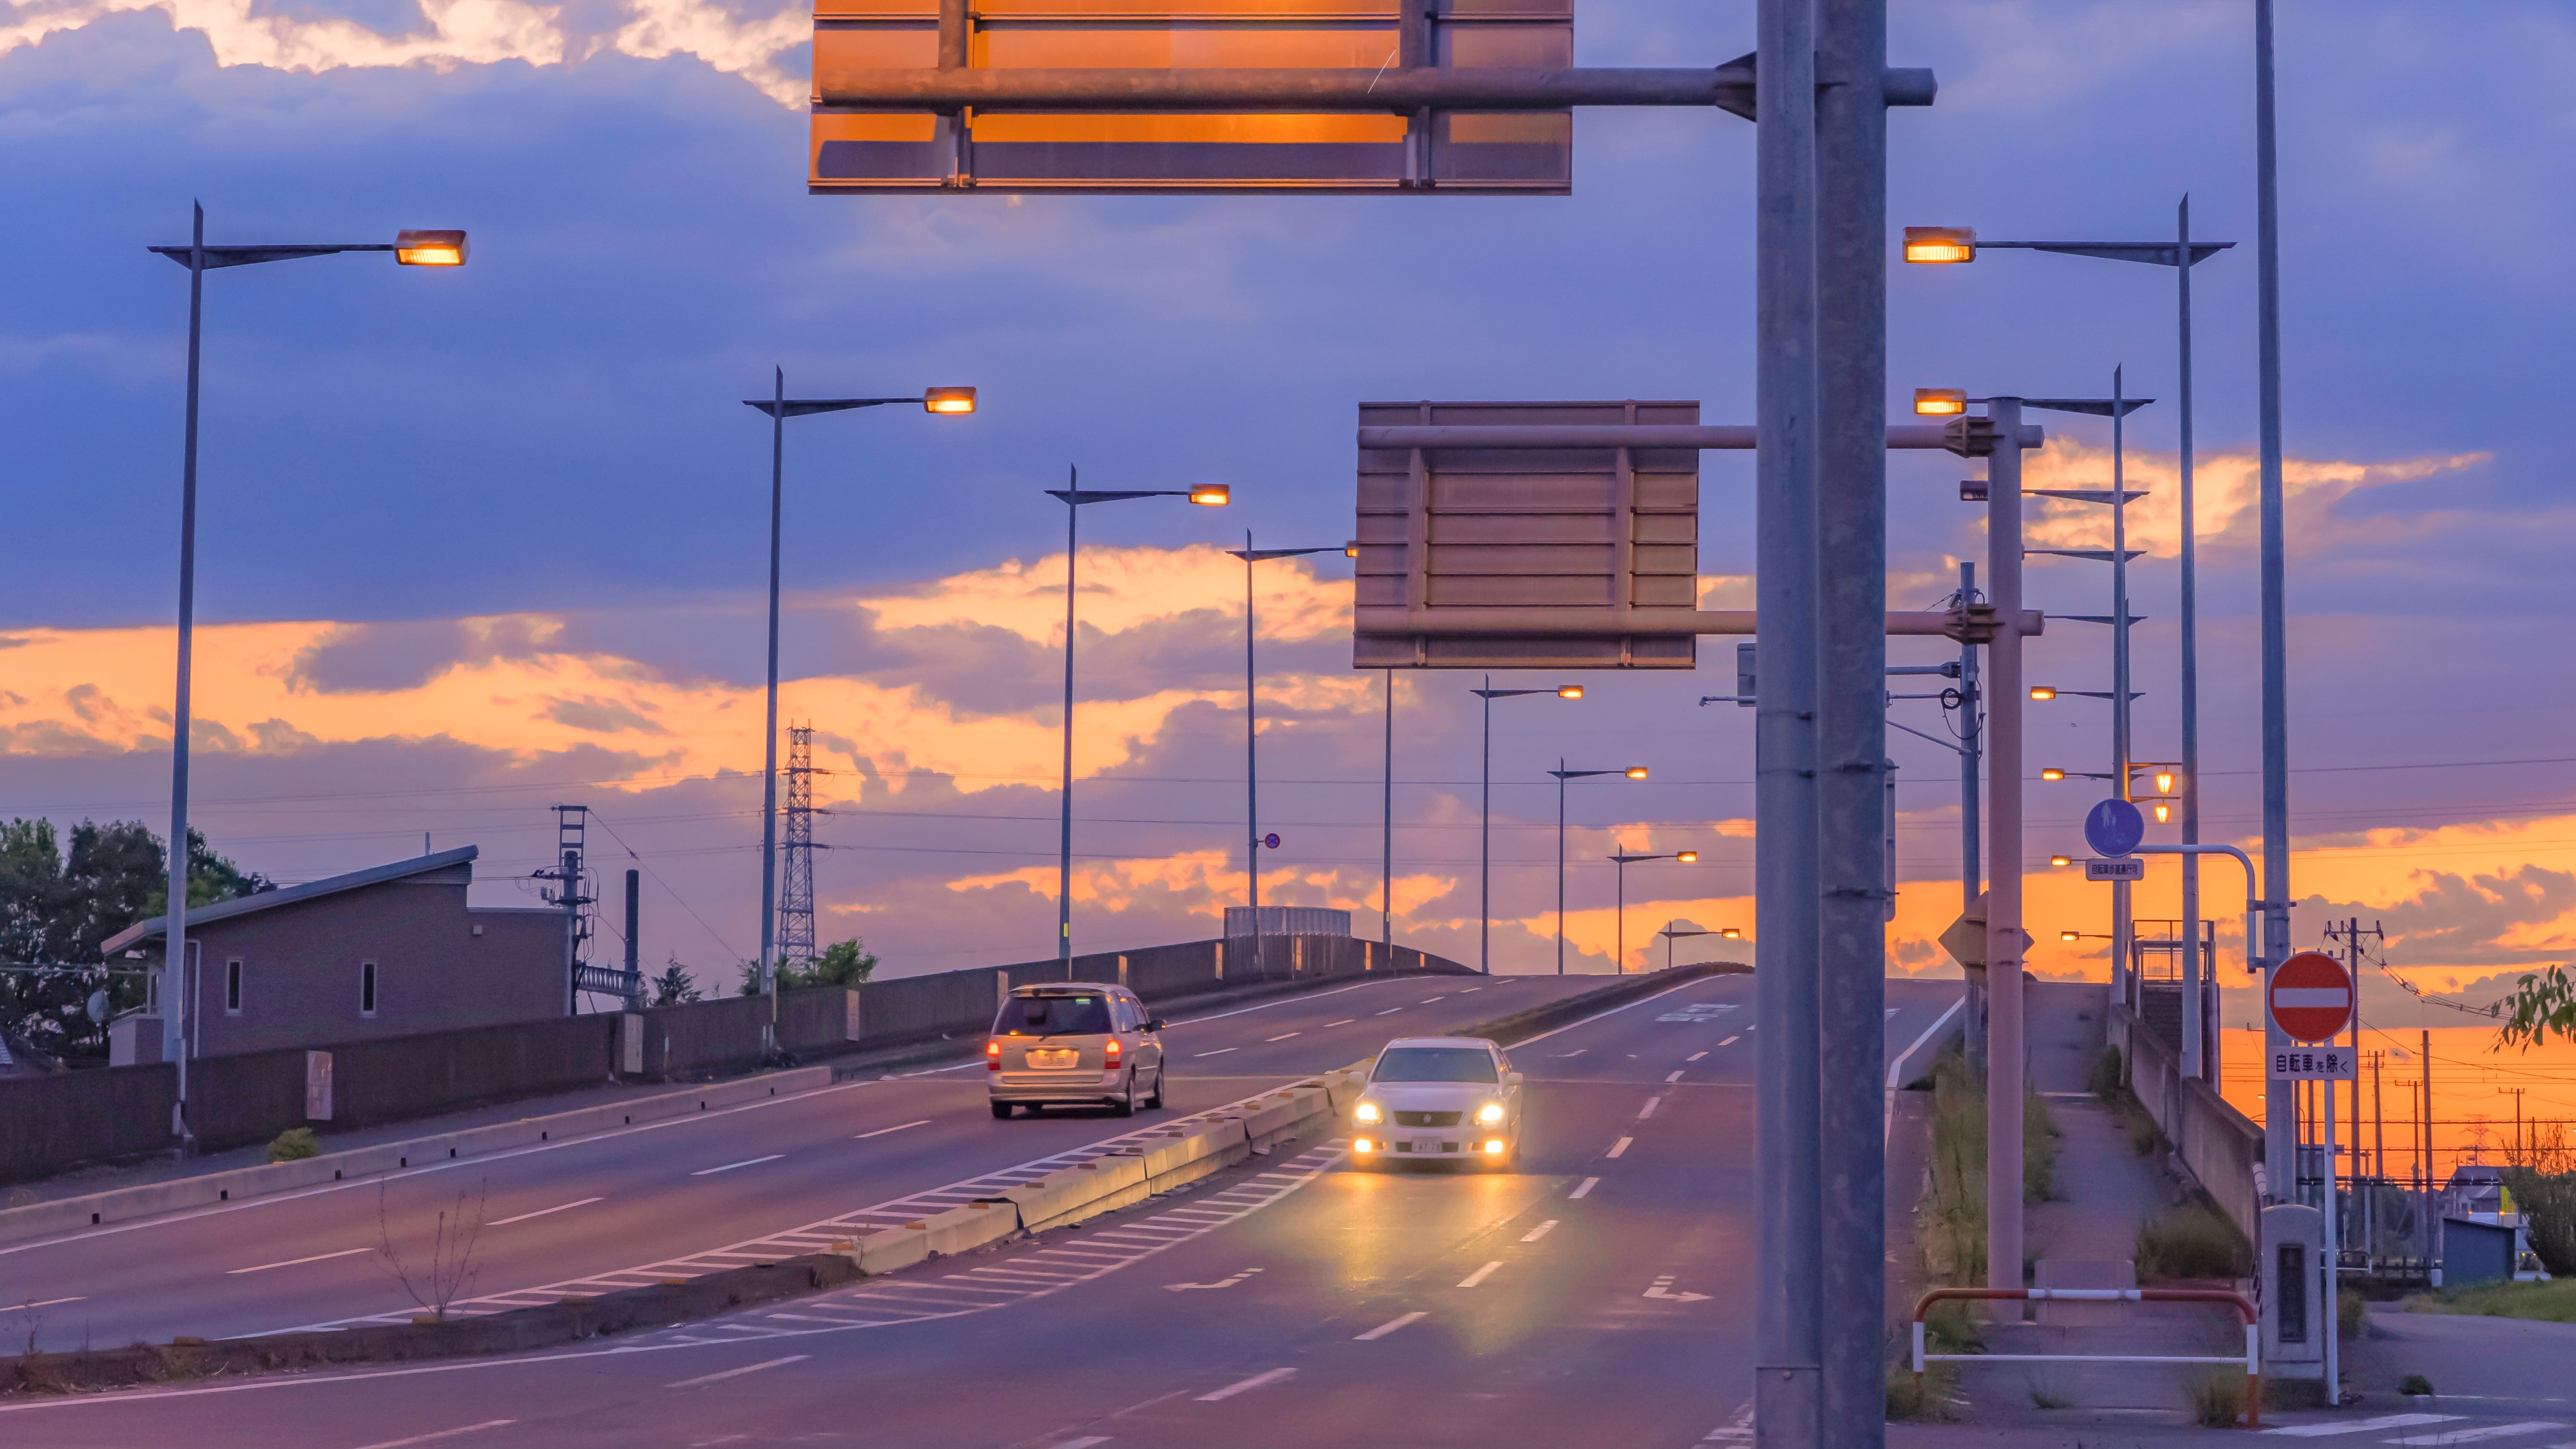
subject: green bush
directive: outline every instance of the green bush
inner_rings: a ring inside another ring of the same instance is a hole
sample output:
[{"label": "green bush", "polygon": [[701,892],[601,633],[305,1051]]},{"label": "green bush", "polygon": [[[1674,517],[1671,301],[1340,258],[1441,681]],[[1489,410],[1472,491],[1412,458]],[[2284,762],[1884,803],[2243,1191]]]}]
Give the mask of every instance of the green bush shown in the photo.
[{"label": "green bush", "polygon": [[2086,1083],[2086,1089],[2107,1103],[2116,1104],[2123,1091],[2123,1062],[2120,1050],[2116,1045],[2105,1045],[2094,1057],[2089,1065]]},{"label": "green bush", "polygon": [[2153,1154],[2163,1142],[2162,1132],[2152,1117],[2142,1108],[2133,1107],[2121,1118],[2121,1125],[2135,1154],[2143,1157]]},{"label": "green bush", "polygon": [[313,1130],[304,1126],[283,1131],[269,1144],[268,1157],[271,1164],[312,1158],[320,1154],[320,1148]]},{"label": "green bush", "polygon": [[1891,1365],[1886,1381],[1886,1413],[1889,1420],[1911,1422],[1948,1422],[1955,1417],[1954,1406],[1958,1376],[1955,1365],[1942,1363],[1930,1364],[1919,1381],[1911,1371],[1909,1359]]},{"label": "green bush", "polygon": [[2435,1392],[2427,1377],[2420,1373],[2409,1373],[2400,1380],[2397,1391],[2403,1396],[2430,1396]]},{"label": "green bush", "polygon": [[2134,1245],[2134,1262],[2141,1277],[2182,1278],[2241,1278],[2251,1275],[2250,1251],[2240,1233],[2225,1216],[2204,1203],[2192,1202],[2173,1207],[2140,1225]]},{"label": "green bush", "polygon": [[1945,1052],[1934,1062],[1929,1178],[1918,1212],[1918,1244],[1932,1280],[1950,1286],[1982,1286],[1986,1276],[1985,1120],[1983,1088],[1966,1062],[1956,1052]]},{"label": "green bush", "polygon": [[2576,1276],[2576,1171],[2547,1174],[2525,1167],[2513,1167],[2505,1170],[2504,1181],[2516,1209],[2525,1216],[2529,1243],[2545,1268],[2556,1277]]},{"label": "green bush", "polygon": [[2241,1369],[2214,1368],[2193,1374],[2186,1384],[2186,1392],[2195,1422],[2204,1427],[2232,1427],[2239,1421],[2246,1397],[2246,1378]]},{"label": "green bush", "polygon": [[2346,1288],[2339,1293],[2337,1314],[2339,1338],[2349,1340],[2361,1337],[2365,1319],[2365,1301],[2359,1291]]},{"label": "green bush", "polygon": [[2058,1133],[2045,1099],[2034,1090],[2028,1090],[2023,1111],[2023,1179],[2025,1202],[2051,1201],[2058,1196],[2055,1174]]}]

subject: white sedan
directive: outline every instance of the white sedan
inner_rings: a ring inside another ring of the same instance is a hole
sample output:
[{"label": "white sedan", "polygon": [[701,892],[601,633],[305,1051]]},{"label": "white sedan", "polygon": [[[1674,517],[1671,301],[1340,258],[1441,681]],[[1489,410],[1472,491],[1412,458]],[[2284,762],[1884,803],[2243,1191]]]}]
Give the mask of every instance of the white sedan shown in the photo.
[{"label": "white sedan", "polygon": [[1373,1065],[1363,1099],[1354,1108],[1353,1162],[1361,1167],[1417,1161],[1473,1162],[1499,1171],[1517,1159],[1523,1125],[1522,1078],[1496,1043],[1478,1037],[1405,1038],[1388,1043]]}]

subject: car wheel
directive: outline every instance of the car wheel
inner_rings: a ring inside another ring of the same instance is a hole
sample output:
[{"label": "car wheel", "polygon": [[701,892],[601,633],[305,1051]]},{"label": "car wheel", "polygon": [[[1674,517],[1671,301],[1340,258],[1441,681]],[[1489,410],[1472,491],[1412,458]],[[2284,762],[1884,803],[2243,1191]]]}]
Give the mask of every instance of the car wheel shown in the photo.
[{"label": "car wheel", "polygon": [[1163,1071],[1158,1067],[1152,1094],[1146,1100],[1144,1104],[1149,1109],[1162,1109],[1165,1105],[1165,1084]]},{"label": "car wheel", "polygon": [[1136,1096],[1134,1078],[1131,1073],[1126,1090],[1120,1097],[1112,1099],[1110,1104],[1114,1115],[1121,1117],[1132,1117],[1136,1110]]},{"label": "car wheel", "polygon": [[1008,1119],[1014,1115],[1014,1106],[1010,1103],[1002,1101],[994,1101],[990,1103],[992,1116],[996,1119]]}]

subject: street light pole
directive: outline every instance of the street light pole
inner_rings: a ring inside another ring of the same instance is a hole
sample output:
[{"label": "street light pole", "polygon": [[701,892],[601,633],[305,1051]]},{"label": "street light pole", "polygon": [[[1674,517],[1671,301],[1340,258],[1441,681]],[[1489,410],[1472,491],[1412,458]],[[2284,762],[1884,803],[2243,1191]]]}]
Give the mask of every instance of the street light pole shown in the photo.
[{"label": "street light pole", "polygon": [[1067,506],[1067,625],[1064,668],[1060,800],[1059,914],[1058,959],[1070,981],[1072,973],[1070,898],[1071,880],[1072,808],[1071,804],[1078,539],[1078,516],[1081,505],[1153,497],[1186,497],[1193,505],[1224,506],[1231,498],[1227,484],[1207,484],[1181,490],[1083,490],[1078,485],[1078,468],[1068,465],[1068,488],[1043,490]]},{"label": "street light pole", "polygon": [[783,508],[783,424],[790,417],[916,402],[931,414],[960,415],[974,412],[977,391],[970,387],[927,388],[919,396],[789,400],[784,397],[783,367],[774,368],[773,398],[743,400],[745,405],[771,416],[773,426],[767,630],[761,908],[758,974],[761,991],[770,998],[770,1020],[763,1027],[764,1053],[776,1051],[778,964],[775,959],[776,915],[776,803]]},{"label": "street light pole", "polygon": [[[1608,857],[1617,867],[1616,954],[1614,958],[1614,974],[1626,974],[1624,947],[1624,866],[1632,861],[1673,860],[1685,863],[1695,863],[1698,857],[1694,850],[1675,853],[1643,854],[1616,853]],[[1665,933],[1668,943],[1668,967],[1670,963],[1670,937],[1673,933],[1669,927]]]},{"label": "street light pole", "polygon": [[161,977],[162,1059],[175,1065],[172,1131],[183,1155],[194,1149],[188,1111],[186,924],[188,901],[190,767],[192,715],[194,582],[200,401],[203,276],[209,269],[354,252],[392,252],[399,266],[463,266],[469,250],[463,230],[405,230],[390,244],[332,244],[206,245],[202,204],[192,203],[192,235],[189,244],[147,247],[189,269],[190,277],[173,728],[172,825],[168,843],[167,906],[164,921],[164,959]]},{"label": "street light pole", "polygon": [[[2286,623],[2277,172],[2273,0],[2255,0],[2258,301],[2260,651],[2265,939],[2262,958],[2268,990],[2271,970],[2288,955],[2291,899],[2287,781]],[[2289,1081],[2265,1083],[2267,1160],[2287,1162],[2294,1158],[2294,1102]],[[2265,1012],[2267,1054],[2286,1042]]]},{"label": "street light pole", "polygon": [[1244,562],[1246,573],[1246,717],[1248,854],[1247,870],[1254,962],[1257,971],[1263,969],[1258,874],[1262,835],[1258,823],[1257,796],[1257,677],[1255,663],[1256,626],[1253,566],[1257,561],[1343,551],[1340,546],[1281,549],[1255,549],[1248,529],[1244,549],[1227,551]]},{"label": "street light pole", "polygon": [[1394,697],[1394,669],[1386,669],[1386,693],[1384,723],[1384,765],[1382,805],[1382,943],[1391,953],[1392,846],[1391,841],[1392,793],[1392,724]]},{"label": "street light pole", "polygon": [[1569,685],[1548,689],[1492,689],[1490,675],[1485,675],[1483,687],[1471,691],[1482,700],[1482,733],[1480,783],[1480,932],[1479,971],[1490,975],[1490,771],[1491,705],[1493,700],[1551,693],[1562,699],[1582,699],[1583,686]]},{"label": "street light pole", "polygon": [[1646,766],[1632,766],[1614,769],[1572,770],[1565,768],[1565,761],[1561,756],[1559,768],[1548,772],[1559,783],[1559,803],[1557,829],[1557,898],[1556,975],[1564,975],[1565,915],[1565,879],[1566,783],[1569,779],[1619,774],[1635,780],[1647,778]]}]

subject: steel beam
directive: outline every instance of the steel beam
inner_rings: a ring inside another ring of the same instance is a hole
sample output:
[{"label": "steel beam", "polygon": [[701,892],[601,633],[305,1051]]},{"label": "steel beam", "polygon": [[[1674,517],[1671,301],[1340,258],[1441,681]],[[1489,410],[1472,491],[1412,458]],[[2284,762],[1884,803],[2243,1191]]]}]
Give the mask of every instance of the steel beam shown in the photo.
[{"label": "steel beam", "polygon": [[[1496,634],[1578,636],[1757,635],[1756,610],[1625,609],[1572,606],[1546,607],[1451,607],[1414,610],[1394,607],[1362,606],[1355,611],[1354,633],[1366,635],[1471,636]],[[1885,612],[1885,634],[1892,637],[1947,637],[1952,618],[1946,613],[1912,611]],[[2045,615],[2039,610],[2019,612],[2019,633],[2034,636],[2044,633]]]},{"label": "steel beam", "polygon": [[[924,110],[1124,110],[1287,111],[1545,110],[1584,106],[1716,107],[1751,119],[1755,105],[1753,66],[1742,63],[1713,68],[1045,68],[885,69],[836,66],[826,61],[815,70],[815,101],[826,106]],[[1890,104],[1931,105],[1936,85],[1929,69],[1889,69],[1884,80]]]},{"label": "steel beam", "polygon": [[[1357,431],[1358,447],[1364,450],[1434,449],[1543,449],[1595,447],[1694,448],[1705,450],[1755,450],[1756,428],[1742,425],[1575,425],[1420,425],[1364,427]],[[1948,450],[1956,441],[1947,424],[1887,424],[1886,447],[1892,450]],[[2019,428],[2019,441],[2025,450],[2045,445],[2045,428],[2032,423]]]}]

